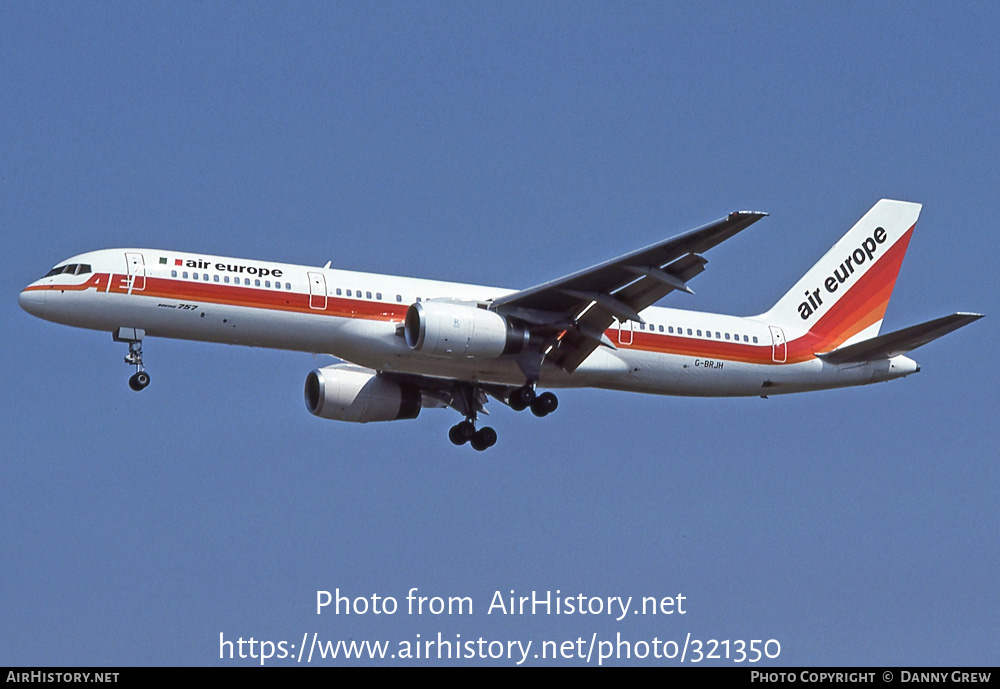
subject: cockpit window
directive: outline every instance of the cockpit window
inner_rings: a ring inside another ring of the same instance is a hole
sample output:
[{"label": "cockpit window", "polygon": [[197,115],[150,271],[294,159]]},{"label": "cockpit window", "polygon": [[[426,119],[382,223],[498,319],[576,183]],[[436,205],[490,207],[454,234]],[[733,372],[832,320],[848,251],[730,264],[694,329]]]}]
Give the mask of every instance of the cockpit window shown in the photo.
[{"label": "cockpit window", "polygon": [[93,271],[90,264],[69,264],[62,266],[58,266],[49,271],[44,277],[50,277],[55,275],[64,274],[79,275],[88,274]]}]

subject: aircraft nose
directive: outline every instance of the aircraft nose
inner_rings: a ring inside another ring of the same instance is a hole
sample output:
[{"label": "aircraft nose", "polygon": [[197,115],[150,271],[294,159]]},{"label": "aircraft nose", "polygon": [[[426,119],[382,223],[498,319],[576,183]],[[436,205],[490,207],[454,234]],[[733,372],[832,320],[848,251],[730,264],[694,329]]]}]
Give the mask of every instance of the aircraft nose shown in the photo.
[{"label": "aircraft nose", "polygon": [[26,289],[20,292],[18,300],[20,306],[28,313],[41,318],[45,308],[46,294],[46,290],[34,290]]}]

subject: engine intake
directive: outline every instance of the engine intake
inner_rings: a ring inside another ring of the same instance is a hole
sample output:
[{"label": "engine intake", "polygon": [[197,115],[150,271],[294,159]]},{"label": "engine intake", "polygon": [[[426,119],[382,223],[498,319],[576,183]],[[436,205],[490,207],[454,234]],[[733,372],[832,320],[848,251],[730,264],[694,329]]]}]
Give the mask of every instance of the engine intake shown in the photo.
[{"label": "engine intake", "polygon": [[529,345],[529,333],[521,326],[511,322],[495,312],[463,304],[430,301],[412,304],[407,311],[404,326],[405,341],[411,349],[428,355],[449,358],[491,358],[506,354],[514,354],[522,351]]},{"label": "engine intake", "polygon": [[361,423],[417,418],[421,408],[421,392],[414,386],[400,383],[387,379],[368,369],[362,369],[345,364],[339,364],[311,371],[307,376],[304,392],[306,406],[310,413],[321,418]]}]

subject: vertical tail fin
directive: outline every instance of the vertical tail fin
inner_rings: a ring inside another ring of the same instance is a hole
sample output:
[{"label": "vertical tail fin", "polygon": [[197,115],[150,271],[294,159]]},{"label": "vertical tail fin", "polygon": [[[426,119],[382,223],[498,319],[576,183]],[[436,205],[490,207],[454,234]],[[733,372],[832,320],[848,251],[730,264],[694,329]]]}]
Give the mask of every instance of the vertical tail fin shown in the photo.
[{"label": "vertical tail fin", "polygon": [[914,227],[921,209],[921,204],[883,199],[873,206],[770,310],[758,318],[796,333],[809,333],[813,351],[829,351],[837,347],[877,336]]}]

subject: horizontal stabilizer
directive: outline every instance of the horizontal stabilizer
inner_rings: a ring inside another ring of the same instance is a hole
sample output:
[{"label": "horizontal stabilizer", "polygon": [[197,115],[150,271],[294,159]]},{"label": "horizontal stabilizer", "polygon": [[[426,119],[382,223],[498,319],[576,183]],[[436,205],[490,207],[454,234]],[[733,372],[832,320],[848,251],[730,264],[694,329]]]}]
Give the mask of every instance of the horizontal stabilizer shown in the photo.
[{"label": "horizontal stabilizer", "polygon": [[908,352],[943,336],[982,317],[982,314],[966,313],[957,313],[882,335],[826,353],[817,355],[820,359],[833,364],[864,362],[891,358]]}]

